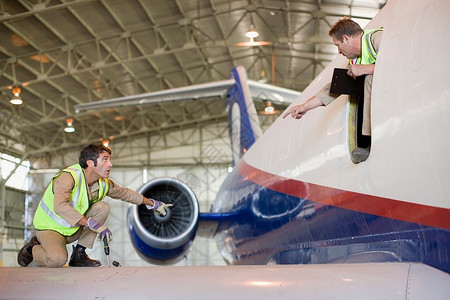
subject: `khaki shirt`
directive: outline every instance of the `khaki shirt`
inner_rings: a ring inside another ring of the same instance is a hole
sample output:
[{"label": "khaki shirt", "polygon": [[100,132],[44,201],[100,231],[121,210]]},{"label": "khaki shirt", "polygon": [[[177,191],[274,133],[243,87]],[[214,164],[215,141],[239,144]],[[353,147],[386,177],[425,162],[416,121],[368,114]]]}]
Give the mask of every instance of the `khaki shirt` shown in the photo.
[{"label": "khaki shirt", "polygon": [[[62,172],[54,181],[53,187],[54,197],[54,211],[73,226],[84,217],[84,216],[70,205],[72,190],[74,186],[74,180],[70,173]],[[143,202],[143,195],[128,188],[122,187],[116,184],[111,180],[109,180],[110,186],[107,196],[126,202],[139,205]],[[98,197],[98,183],[94,183],[88,190],[89,198],[90,203]]]},{"label": "khaki shirt", "polygon": [[[330,82],[324,86],[315,96],[326,106],[328,105],[336,99],[339,95],[330,93],[331,82]],[[371,37],[371,41],[374,48],[377,53],[378,53],[379,48],[381,41],[383,33],[383,31],[378,31],[374,33],[373,33]]]}]

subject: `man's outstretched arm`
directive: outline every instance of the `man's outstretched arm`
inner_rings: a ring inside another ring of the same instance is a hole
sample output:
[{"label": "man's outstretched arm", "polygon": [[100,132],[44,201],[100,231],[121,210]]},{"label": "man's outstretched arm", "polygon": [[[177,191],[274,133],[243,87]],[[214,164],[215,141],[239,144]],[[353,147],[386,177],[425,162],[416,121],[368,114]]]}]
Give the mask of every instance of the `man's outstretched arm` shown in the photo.
[{"label": "man's outstretched arm", "polygon": [[302,104],[294,106],[287,110],[282,117],[283,119],[287,117],[288,115],[292,115],[290,116],[295,119],[299,119],[301,118],[310,110],[324,105],[320,99],[315,96],[311,97],[307,101]]}]

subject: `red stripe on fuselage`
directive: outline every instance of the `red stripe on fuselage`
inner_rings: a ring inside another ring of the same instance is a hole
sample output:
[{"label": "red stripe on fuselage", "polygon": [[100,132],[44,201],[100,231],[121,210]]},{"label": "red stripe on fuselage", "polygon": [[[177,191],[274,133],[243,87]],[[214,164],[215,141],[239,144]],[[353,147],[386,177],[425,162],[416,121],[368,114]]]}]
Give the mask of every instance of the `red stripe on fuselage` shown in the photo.
[{"label": "red stripe on fuselage", "polygon": [[312,201],[356,211],[380,216],[414,223],[446,229],[450,230],[450,209],[442,208],[407,202],[338,189],[305,182],[287,178],[272,174],[258,169],[248,164],[242,159],[238,168],[240,174],[246,179],[275,191]]}]

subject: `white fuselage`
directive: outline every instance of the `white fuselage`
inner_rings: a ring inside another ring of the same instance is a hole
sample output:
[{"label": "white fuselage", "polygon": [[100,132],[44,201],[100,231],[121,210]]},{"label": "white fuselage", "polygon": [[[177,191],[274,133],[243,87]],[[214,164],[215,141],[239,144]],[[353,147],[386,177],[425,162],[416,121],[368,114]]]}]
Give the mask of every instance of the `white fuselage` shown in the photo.
[{"label": "white fuselage", "polygon": [[[372,97],[372,146],[369,158],[364,163],[356,164],[351,161],[348,144],[348,111],[347,96],[341,96],[327,107],[321,107],[309,112],[300,120],[279,118],[257,142],[244,158],[249,165],[272,174],[304,182],[422,205],[450,209],[450,186],[448,182],[450,163],[450,63],[447,55],[450,42],[447,37],[450,20],[447,15],[450,10],[450,1],[427,0],[423,1],[391,1],[365,28],[385,27],[375,69]],[[346,66],[347,60],[340,54],[310,85],[293,104],[300,104],[316,93],[324,84],[330,81],[333,68]]]}]

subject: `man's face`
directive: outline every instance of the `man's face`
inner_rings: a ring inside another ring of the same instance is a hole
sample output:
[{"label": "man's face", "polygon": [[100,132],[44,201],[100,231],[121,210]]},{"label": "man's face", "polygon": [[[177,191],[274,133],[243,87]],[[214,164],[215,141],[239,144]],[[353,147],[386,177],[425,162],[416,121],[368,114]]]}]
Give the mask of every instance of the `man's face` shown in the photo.
[{"label": "man's face", "polygon": [[109,178],[110,173],[112,166],[111,157],[109,153],[105,151],[103,151],[99,156],[97,159],[97,164],[98,165],[94,166],[95,172],[99,177],[100,178]]},{"label": "man's face", "polygon": [[349,59],[352,59],[358,56],[359,56],[360,52],[358,45],[360,38],[358,37],[352,37],[345,35],[344,34],[342,42],[333,36],[332,39],[334,43],[337,47],[338,49],[338,53],[342,54],[343,55]]}]

